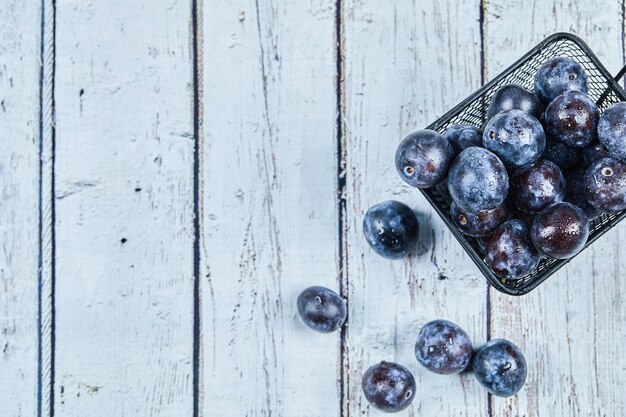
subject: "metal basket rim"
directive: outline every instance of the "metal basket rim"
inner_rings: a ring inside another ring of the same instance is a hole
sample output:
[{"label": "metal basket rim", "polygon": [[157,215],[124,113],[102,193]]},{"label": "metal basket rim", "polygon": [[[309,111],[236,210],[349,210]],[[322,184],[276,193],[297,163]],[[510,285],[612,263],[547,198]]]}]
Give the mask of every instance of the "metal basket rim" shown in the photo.
[{"label": "metal basket rim", "polygon": [[[518,296],[525,295],[536,288],[575,257],[582,252],[590,245],[620,222],[626,215],[626,210],[619,214],[612,222],[596,232],[587,242],[582,250],[574,257],[564,260],[558,260],[547,268],[538,276],[527,284],[517,288],[507,287],[488,267],[483,260],[469,244],[466,237],[457,229],[449,218],[449,214],[442,210],[430,195],[428,190],[420,189],[420,191],[434,209],[463,248],[487,280],[489,284],[501,292],[509,295]],[[499,82],[518,69],[540,50],[548,45],[560,40],[566,39],[571,41],[581,48],[588,57],[607,80],[607,89],[612,88],[622,100],[626,102],[626,92],[608,71],[588,45],[579,36],[565,32],[557,32],[547,37],[493,79],[475,91],[428,126],[427,129],[436,130],[440,128],[461,112],[471,102],[477,99]]]}]

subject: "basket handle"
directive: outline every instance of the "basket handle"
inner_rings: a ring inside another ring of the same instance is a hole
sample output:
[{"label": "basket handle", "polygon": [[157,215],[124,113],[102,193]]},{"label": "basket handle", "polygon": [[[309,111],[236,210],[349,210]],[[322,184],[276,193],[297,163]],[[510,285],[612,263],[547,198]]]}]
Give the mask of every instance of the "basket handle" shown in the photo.
[{"label": "basket handle", "polygon": [[616,76],[615,74],[614,80],[618,82],[626,75],[626,66],[624,66],[617,74]]}]

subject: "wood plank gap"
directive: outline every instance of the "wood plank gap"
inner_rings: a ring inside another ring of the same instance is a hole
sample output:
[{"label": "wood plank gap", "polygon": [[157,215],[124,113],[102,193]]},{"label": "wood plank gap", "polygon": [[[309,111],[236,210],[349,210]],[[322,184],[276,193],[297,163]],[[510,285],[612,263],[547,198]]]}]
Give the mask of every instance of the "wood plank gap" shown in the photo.
[{"label": "wood plank gap", "polygon": [[[336,124],[337,154],[337,204],[338,226],[338,253],[339,291],[342,297],[349,304],[347,240],[347,209],[345,196],[346,184],[347,151],[345,141],[345,125],[344,121],[345,99],[344,61],[345,45],[345,40],[343,12],[343,0],[336,0],[335,11],[336,61],[336,111],[337,115]],[[349,317],[341,328],[340,335],[339,362],[340,366],[340,417],[349,417],[349,409],[347,396],[349,392],[349,367],[347,347],[347,341],[349,324]]]},{"label": "wood plank gap", "polygon": [[194,276],[193,291],[194,318],[193,331],[193,417],[198,417],[200,413],[201,382],[200,377],[201,355],[201,303],[200,278],[201,270],[200,266],[201,212],[201,189],[200,185],[201,171],[201,161],[200,154],[202,147],[203,136],[201,127],[202,107],[202,33],[201,29],[202,15],[201,3],[197,0],[192,0],[192,32],[193,86],[193,124],[194,146],[193,193],[193,228],[194,232],[193,249],[193,272]]},{"label": "wood plank gap", "polygon": [[55,103],[54,92],[55,70],[56,14],[56,0],[43,0],[41,13],[40,80],[40,112],[39,117],[40,137],[39,149],[40,155],[39,168],[40,172],[39,183],[39,243],[38,266],[38,398],[37,411],[38,417],[54,417],[55,352],[55,258],[56,254],[55,239],[55,204],[54,200],[55,190]]},{"label": "wood plank gap", "polygon": [[[621,14],[620,18],[621,24],[621,34],[622,64],[626,66],[626,33],[625,29],[626,19],[626,0],[621,0],[620,5],[620,10]],[[626,89],[626,79],[622,79],[622,84]]]}]

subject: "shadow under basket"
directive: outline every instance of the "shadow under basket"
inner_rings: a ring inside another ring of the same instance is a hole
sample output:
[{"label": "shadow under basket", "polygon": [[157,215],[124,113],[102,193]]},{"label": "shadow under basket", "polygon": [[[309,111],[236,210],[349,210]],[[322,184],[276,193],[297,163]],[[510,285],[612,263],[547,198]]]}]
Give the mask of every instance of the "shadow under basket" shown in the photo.
[{"label": "shadow under basket", "polygon": [[[492,96],[504,84],[518,84],[533,92],[535,74],[540,66],[549,59],[557,57],[568,57],[578,62],[585,70],[588,82],[588,94],[596,103],[600,112],[617,102],[626,101],[626,93],[617,81],[626,73],[626,66],[614,79],[591,50],[579,37],[568,33],[557,33],[548,37],[511,66],[426,128],[442,133],[452,124],[467,124],[482,128],[486,122],[487,107]],[[483,253],[476,239],[462,234],[450,220],[450,206],[442,196],[434,189],[422,189],[421,191],[492,286],[504,293],[511,295],[522,295],[530,292],[573,258],[563,260],[544,258],[532,273],[518,280],[509,280],[496,276],[483,260]],[[590,223],[590,234],[585,249],[623,219],[626,215],[626,210],[618,213],[604,214]]]}]

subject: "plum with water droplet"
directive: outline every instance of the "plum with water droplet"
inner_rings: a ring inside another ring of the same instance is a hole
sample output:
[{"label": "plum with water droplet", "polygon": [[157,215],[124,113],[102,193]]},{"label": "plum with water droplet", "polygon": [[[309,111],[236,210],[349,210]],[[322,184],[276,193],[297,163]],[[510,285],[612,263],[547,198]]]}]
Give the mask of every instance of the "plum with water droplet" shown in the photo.
[{"label": "plum with water droplet", "polygon": [[546,144],[546,137],[542,126],[536,118],[523,111],[514,109],[496,114],[487,124],[483,133],[483,146],[494,153],[509,167],[518,168],[534,162],[540,158],[544,151]]},{"label": "plum with water droplet", "polygon": [[364,374],[362,380],[362,389],[366,398],[376,409],[390,413],[402,411],[408,407],[415,397],[416,385],[414,377],[408,369],[401,365],[391,362],[382,361],[378,364],[371,366]]},{"label": "plum with water droplet", "polygon": [[613,158],[602,158],[589,167],[585,174],[584,181],[584,188],[587,199],[592,206],[602,211],[610,213],[617,212],[626,209],[626,166],[621,162]]},{"label": "plum with water droplet", "polygon": [[405,257],[415,248],[419,231],[419,223],[415,214],[409,207],[402,203],[394,200],[390,200],[372,206],[366,213],[363,220],[363,231],[365,238],[373,250],[380,255],[389,259],[399,259]]},{"label": "plum with water droplet", "polygon": [[499,88],[492,97],[488,108],[487,119],[491,119],[494,115],[500,112],[515,109],[523,111],[539,119],[543,111],[543,106],[541,102],[535,94],[516,84],[508,84]]},{"label": "plum with water droplet", "polygon": [[429,188],[436,185],[446,178],[448,168],[454,156],[454,151],[452,146],[440,133],[430,130],[420,130],[410,134],[401,141],[396,151],[395,158],[395,163],[396,169],[400,177],[408,184],[414,187],[421,188]]},{"label": "plum with water droplet", "polygon": [[298,296],[297,303],[298,312],[303,322],[312,329],[322,333],[328,333],[333,332],[342,326],[347,316],[347,310],[345,301],[335,292],[327,288],[319,286],[314,286],[306,289]]},{"label": "plum with water droplet", "polygon": [[620,102],[612,105],[604,111],[600,117],[597,128],[599,141],[604,145],[613,158],[622,160],[626,159],[626,102]]},{"label": "plum with water droplet", "polygon": [[487,235],[511,216],[511,212],[506,201],[502,205],[490,210],[483,210],[476,213],[472,213],[462,209],[453,201],[450,209],[451,218],[453,222],[461,232],[469,236],[478,237],[483,237]]},{"label": "plum with water droplet", "polygon": [[538,267],[540,259],[540,255],[532,244],[529,233],[530,228],[524,220],[514,219],[504,223],[494,230],[489,237],[485,249],[485,261],[492,271],[499,277],[514,280],[519,279],[529,274]]},{"label": "plum with water droplet", "polygon": [[488,390],[491,394],[502,397],[507,397],[515,395],[522,387],[525,382],[527,374],[527,366],[525,358],[520,349],[510,341],[502,339],[493,339],[477,350],[472,361],[472,368],[476,378],[482,386]]},{"label": "plum with water droplet", "polygon": [[563,57],[557,57],[544,62],[536,73],[534,85],[536,95],[540,98],[543,103],[548,104],[561,94],[567,91],[579,91],[586,94],[588,90],[587,78],[584,69],[575,61],[569,58]]},{"label": "plum with water droplet", "polygon": [[556,202],[563,201],[566,190],[566,182],[561,170],[557,165],[550,161],[545,160],[541,160],[531,165],[518,170],[511,176],[511,193],[516,205],[520,210],[530,214],[536,213]]},{"label": "plum with water droplet", "polygon": [[587,146],[593,142],[596,136],[596,130],[598,119],[598,110],[594,101],[587,95],[577,91],[568,91],[555,98],[548,106],[545,113],[545,118],[546,128],[551,137],[572,147],[583,147]]},{"label": "plum with water droplet", "polygon": [[572,257],[582,250],[586,243],[589,235],[589,224],[588,217],[582,209],[570,203],[564,202],[553,204],[536,215],[531,228],[531,238],[534,245],[540,252],[554,258],[561,259],[567,259]]},{"label": "plum with water droplet", "polygon": [[423,326],[418,336],[415,347],[415,355],[419,363],[427,369],[432,372],[445,375],[456,374],[461,372],[466,369],[469,364],[473,350],[472,343],[466,332],[459,326],[451,322],[444,320],[436,320],[430,322]]},{"label": "plum with water droplet", "polygon": [[509,187],[509,179],[507,171],[502,162],[496,155],[485,149],[477,147],[470,147],[461,152],[451,165],[448,175],[448,189],[454,201],[464,210],[475,213],[484,210],[490,210],[502,205],[508,193]]}]

